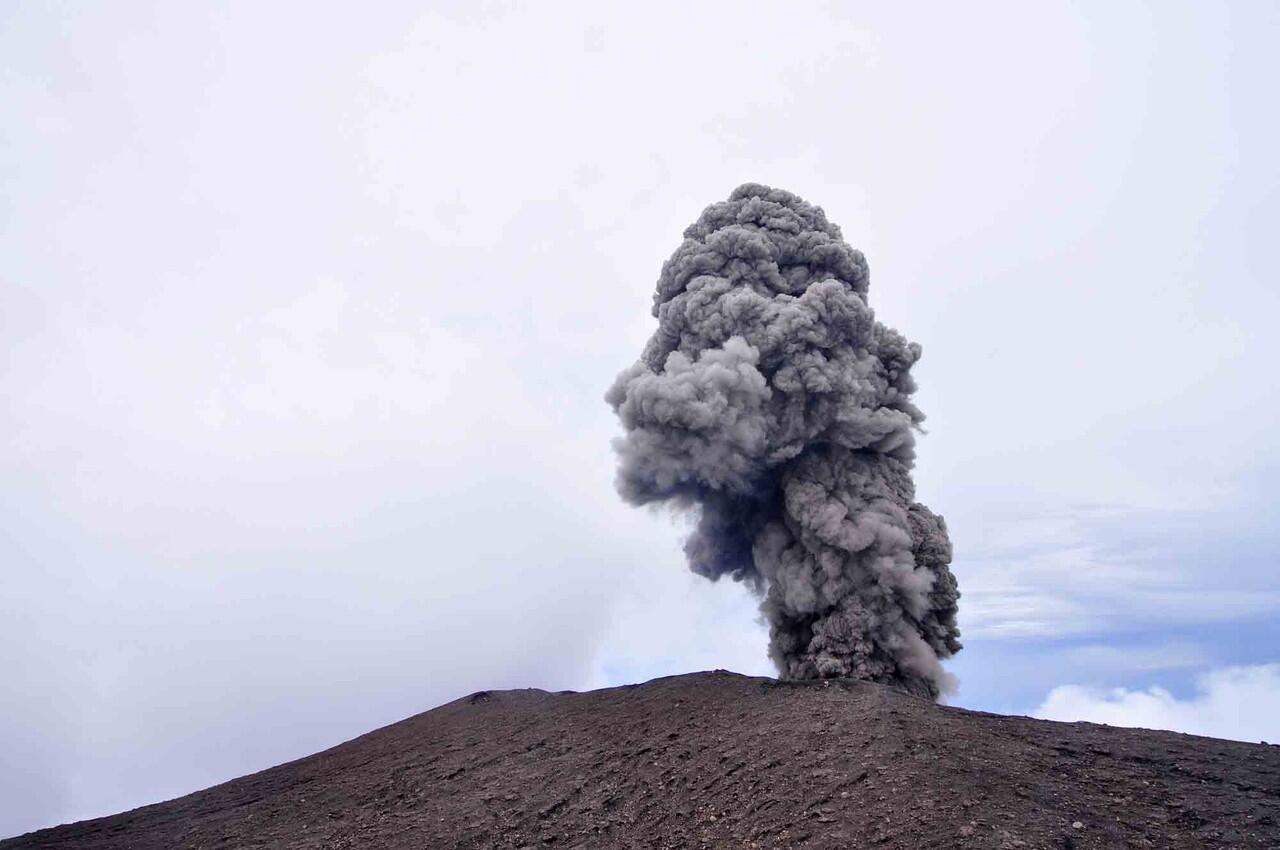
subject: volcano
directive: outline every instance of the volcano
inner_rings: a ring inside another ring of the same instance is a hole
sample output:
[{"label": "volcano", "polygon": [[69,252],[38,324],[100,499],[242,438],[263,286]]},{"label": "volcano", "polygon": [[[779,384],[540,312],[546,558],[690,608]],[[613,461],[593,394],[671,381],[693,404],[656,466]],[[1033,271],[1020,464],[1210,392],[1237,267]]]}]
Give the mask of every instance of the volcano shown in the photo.
[{"label": "volcano", "polygon": [[0,841],[0,849],[171,850],[178,848],[791,848],[1202,848],[1280,848],[1280,748],[1173,733],[995,715],[942,706],[877,684],[847,680],[787,682],[715,671],[584,693],[525,690],[479,692],[305,758],[156,805]]}]

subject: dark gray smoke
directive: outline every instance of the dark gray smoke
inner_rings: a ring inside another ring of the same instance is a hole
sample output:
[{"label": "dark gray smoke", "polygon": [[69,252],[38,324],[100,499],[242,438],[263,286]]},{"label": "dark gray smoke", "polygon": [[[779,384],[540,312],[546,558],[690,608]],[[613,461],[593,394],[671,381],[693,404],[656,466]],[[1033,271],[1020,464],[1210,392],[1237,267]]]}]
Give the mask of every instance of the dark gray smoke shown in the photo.
[{"label": "dark gray smoke", "polygon": [[950,686],[939,659],[959,651],[956,581],[948,568],[952,551],[943,520],[913,499],[914,435],[924,415],[910,402],[915,385],[909,371],[921,348],[875,320],[867,301],[868,271],[863,255],[849,246],[822,210],[785,191],[748,183],[706,209],[661,271],[653,304],[659,326],[638,363],[622,373],[606,395],[627,431],[615,444],[620,457],[618,489],[634,505],[665,502],[698,511],[697,527],[684,546],[692,570],[714,580],[726,574],[757,589],[771,630],[770,655],[784,678],[854,677],[876,681],[935,697]]}]

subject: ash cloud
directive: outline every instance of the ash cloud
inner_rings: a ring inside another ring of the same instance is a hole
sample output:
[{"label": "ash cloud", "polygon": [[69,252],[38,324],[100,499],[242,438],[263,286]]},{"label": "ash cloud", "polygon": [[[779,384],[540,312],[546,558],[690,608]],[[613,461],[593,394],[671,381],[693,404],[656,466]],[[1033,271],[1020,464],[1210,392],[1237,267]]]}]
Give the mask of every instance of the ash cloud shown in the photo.
[{"label": "ash cloud", "polygon": [[951,686],[939,661],[961,649],[956,619],[958,588],[949,567],[951,548],[944,521],[913,498],[914,437],[924,416],[910,399],[915,387],[909,368],[920,358],[920,347],[876,321],[868,302],[868,265],[819,208],[784,190],[748,183],[702,213],[661,271],[652,309],[660,324],[637,363],[622,373],[606,395],[626,430],[615,444],[619,458],[618,490],[632,504],[668,503],[697,513],[698,521],[684,548],[692,570],[713,580],[726,575],[751,585],[762,597],[761,609],[771,627],[770,654],[783,678],[856,677],[935,697]]}]

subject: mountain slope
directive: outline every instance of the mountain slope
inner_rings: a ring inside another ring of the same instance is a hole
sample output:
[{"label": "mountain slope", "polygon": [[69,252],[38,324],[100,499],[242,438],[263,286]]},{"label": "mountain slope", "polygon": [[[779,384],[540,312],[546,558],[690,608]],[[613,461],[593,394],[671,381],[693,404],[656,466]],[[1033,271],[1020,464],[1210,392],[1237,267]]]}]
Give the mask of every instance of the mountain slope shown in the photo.
[{"label": "mountain slope", "polygon": [[1006,717],[942,707],[880,686],[857,682],[785,683],[717,671],[586,693],[482,692],[373,732],[327,751],[161,804],[0,841],[0,849],[285,847],[292,848],[684,847],[1077,848],[1274,848],[1280,846],[1280,748],[1169,733]]}]

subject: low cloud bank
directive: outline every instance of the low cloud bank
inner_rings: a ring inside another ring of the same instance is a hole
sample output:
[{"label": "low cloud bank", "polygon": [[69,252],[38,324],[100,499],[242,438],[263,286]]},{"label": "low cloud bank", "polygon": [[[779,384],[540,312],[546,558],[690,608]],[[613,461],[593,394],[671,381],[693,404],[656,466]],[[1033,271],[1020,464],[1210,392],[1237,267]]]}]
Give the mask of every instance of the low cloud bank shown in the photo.
[{"label": "low cloud bank", "polygon": [[1164,688],[1152,686],[1149,690],[1105,689],[1068,685],[1055,687],[1032,715],[1039,718],[1063,721],[1087,721],[1119,726],[1161,729],[1236,740],[1280,742],[1280,662],[1262,665],[1229,667],[1205,673],[1196,679],[1194,696],[1180,700]]}]

